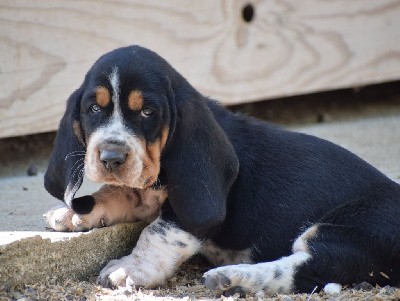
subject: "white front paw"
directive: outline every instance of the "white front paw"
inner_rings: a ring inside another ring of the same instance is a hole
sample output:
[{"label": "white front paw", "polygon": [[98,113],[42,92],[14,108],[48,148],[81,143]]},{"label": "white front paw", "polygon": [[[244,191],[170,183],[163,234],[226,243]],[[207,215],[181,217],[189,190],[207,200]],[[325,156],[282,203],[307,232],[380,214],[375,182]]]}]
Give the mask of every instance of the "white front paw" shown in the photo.
[{"label": "white front paw", "polygon": [[128,287],[138,286],[153,287],[164,284],[167,278],[171,276],[181,263],[185,261],[193,255],[200,249],[201,243],[196,237],[174,225],[159,218],[145,228],[141,234],[137,243],[131,254],[120,259],[110,261],[102,270],[98,278],[98,283],[104,286],[109,286],[113,287],[117,286]]},{"label": "white front paw", "polygon": [[153,287],[154,286],[163,284],[165,280],[161,272],[156,269],[151,263],[140,259],[136,256],[132,255],[128,255],[119,259],[111,260],[101,271],[97,281],[101,285],[107,287],[126,287],[131,288],[135,286]]},{"label": "white front paw", "polygon": [[107,287],[127,287],[128,285],[126,282],[132,272],[129,260],[123,258],[119,260],[113,260],[108,263],[101,271],[97,281],[101,285]]},{"label": "white front paw", "polygon": [[62,232],[67,231],[82,231],[87,229],[82,226],[82,221],[75,212],[70,209],[64,205],[60,205],[50,210],[43,215],[49,227],[56,231]]}]

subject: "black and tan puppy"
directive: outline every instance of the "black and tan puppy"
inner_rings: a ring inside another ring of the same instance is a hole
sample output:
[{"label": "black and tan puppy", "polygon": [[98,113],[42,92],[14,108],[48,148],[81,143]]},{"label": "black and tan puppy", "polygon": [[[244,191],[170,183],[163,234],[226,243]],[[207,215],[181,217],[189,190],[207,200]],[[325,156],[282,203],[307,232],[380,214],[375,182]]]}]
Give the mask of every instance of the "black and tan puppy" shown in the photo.
[{"label": "black and tan puppy", "polygon": [[[153,220],[142,233],[131,255],[109,262],[100,273],[99,280],[102,284],[148,286],[162,285],[186,259],[200,252],[219,267],[204,274],[204,284],[210,288],[227,294],[238,291],[251,292],[264,291],[268,293],[309,292],[328,283],[349,284],[364,281],[381,285],[398,285],[400,272],[400,186],[347,150],[324,140],[303,134],[290,132],[252,118],[234,114],[198,92],[164,60],[152,51],[138,46],[116,49],[102,56],[88,72],[81,87],[71,95],[57,135],[49,166],[45,178],[45,187],[54,196],[63,201],[83,219],[92,214],[92,222],[86,228],[139,218]],[[90,180],[110,185],[94,195],[73,199],[82,181],[83,172]],[[108,202],[122,210],[113,210],[112,217],[104,218],[99,206]]]}]

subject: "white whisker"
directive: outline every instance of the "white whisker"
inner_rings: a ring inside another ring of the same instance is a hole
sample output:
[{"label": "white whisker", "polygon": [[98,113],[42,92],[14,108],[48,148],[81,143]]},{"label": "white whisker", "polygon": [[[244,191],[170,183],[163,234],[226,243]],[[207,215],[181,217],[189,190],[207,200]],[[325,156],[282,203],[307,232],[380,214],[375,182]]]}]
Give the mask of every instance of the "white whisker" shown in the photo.
[{"label": "white whisker", "polygon": [[72,182],[73,181],[77,172],[79,171],[80,173],[83,169],[84,171],[84,168],[81,169],[82,166],[84,166],[84,163],[81,163],[81,164],[77,166],[73,172],[73,173],[71,177]]},{"label": "white whisker", "polygon": [[84,158],[81,158],[77,160],[71,167],[71,172],[72,174],[75,170],[76,165],[79,164],[79,166],[83,163],[84,165]]},{"label": "white whisker", "polygon": [[64,160],[66,161],[68,157],[84,156],[85,156],[85,153],[81,154],[77,154],[79,153],[75,154],[68,154],[65,158]]},{"label": "white whisker", "polygon": [[78,178],[73,187],[73,191],[75,191],[79,188],[76,187],[78,186],[81,179],[83,179],[83,176],[84,168],[82,168],[78,175]]},{"label": "white whisker", "polygon": [[86,155],[86,151],[74,151],[69,153],[65,156],[64,160],[66,161],[69,157],[80,156],[84,156]]}]

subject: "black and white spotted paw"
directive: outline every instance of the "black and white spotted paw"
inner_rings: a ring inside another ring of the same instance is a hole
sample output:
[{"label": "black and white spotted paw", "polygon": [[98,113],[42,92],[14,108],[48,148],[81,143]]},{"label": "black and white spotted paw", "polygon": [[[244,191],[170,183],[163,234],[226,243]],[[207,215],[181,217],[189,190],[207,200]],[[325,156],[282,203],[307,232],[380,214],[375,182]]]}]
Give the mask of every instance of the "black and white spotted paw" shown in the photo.
[{"label": "black and white spotted paw", "polygon": [[221,267],[206,272],[203,276],[203,284],[218,294],[230,295],[238,293],[242,295],[246,293],[251,293],[264,292],[268,294],[281,293],[286,293],[290,291],[292,286],[290,269],[289,269],[276,263],[280,262],[270,262],[272,263],[252,264],[244,264]]},{"label": "black and white spotted paw", "polygon": [[250,274],[249,271],[250,265],[237,265],[233,266],[230,266],[213,269],[207,272],[203,276],[202,281],[205,286],[212,290],[216,292],[217,295],[221,294],[227,296],[231,296],[237,294],[242,296],[250,292],[254,292],[259,290],[261,283],[255,283],[249,278]]},{"label": "black and white spotted paw", "polygon": [[242,287],[238,286],[231,286],[232,282],[229,278],[222,273],[220,272],[215,273],[217,274],[211,275],[206,275],[207,273],[203,275],[202,281],[203,285],[214,291],[215,291],[216,295],[223,295],[227,297],[232,296],[236,294],[243,296],[247,293],[246,292]]},{"label": "black and white spotted paw", "polygon": [[206,273],[203,275],[202,280],[203,285],[212,290],[218,292],[222,292],[230,288],[231,282],[231,280],[226,276],[222,273],[217,272],[217,273],[209,275]]}]

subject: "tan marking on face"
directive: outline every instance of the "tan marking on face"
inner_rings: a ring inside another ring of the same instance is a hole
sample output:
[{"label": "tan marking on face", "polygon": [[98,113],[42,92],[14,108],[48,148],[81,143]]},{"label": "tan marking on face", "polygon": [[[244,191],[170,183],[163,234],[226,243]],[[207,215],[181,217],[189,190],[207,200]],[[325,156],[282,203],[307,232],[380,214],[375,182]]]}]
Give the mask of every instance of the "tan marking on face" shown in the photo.
[{"label": "tan marking on face", "polygon": [[75,135],[79,141],[82,145],[86,145],[85,144],[83,137],[82,128],[81,130],[80,122],[76,120],[74,120],[72,125],[73,131]]},{"label": "tan marking on face", "polygon": [[160,139],[159,139],[152,143],[148,143],[146,144],[143,140],[143,146],[146,151],[144,155],[143,162],[144,168],[141,177],[144,182],[144,186],[147,187],[153,184],[157,179],[158,175],[160,171],[160,163],[161,153],[165,146],[168,135],[168,129],[164,128],[161,135]]},{"label": "tan marking on face", "polygon": [[109,90],[106,88],[101,86],[96,88],[96,101],[101,107],[105,107],[109,104],[111,99]]},{"label": "tan marking on face", "polygon": [[132,90],[128,98],[128,105],[130,109],[134,111],[138,111],[142,110],[143,106],[143,97],[141,92],[137,90]]},{"label": "tan marking on face", "polygon": [[143,159],[143,171],[141,177],[144,183],[144,187],[148,187],[154,183],[157,179],[158,175],[160,171],[160,162],[161,148],[161,144],[160,140],[156,140],[154,143],[148,144],[144,141],[142,142],[145,149],[146,150]]}]

